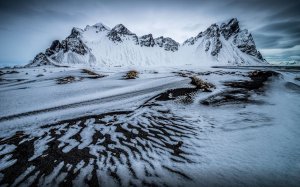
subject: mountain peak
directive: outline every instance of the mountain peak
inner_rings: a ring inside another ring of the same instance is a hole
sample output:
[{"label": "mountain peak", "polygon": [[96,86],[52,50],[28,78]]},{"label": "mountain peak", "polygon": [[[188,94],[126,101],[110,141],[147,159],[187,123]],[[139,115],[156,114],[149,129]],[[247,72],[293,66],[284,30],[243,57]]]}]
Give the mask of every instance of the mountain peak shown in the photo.
[{"label": "mountain peak", "polygon": [[84,30],[85,31],[86,31],[92,28],[97,30],[98,31],[106,31],[111,29],[102,23],[100,22],[98,23],[97,23],[91,26],[89,25],[88,24]]},{"label": "mountain peak", "polygon": [[218,56],[223,46],[222,43],[224,43],[222,36],[227,40],[232,39],[229,41],[242,52],[254,57],[258,59],[263,61],[262,55],[260,53],[256,48],[252,35],[246,29],[242,30],[240,28],[239,22],[237,18],[232,18],[222,22],[213,24],[209,27],[203,32],[201,32],[195,37],[190,38],[183,43],[183,46],[190,46],[195,44],[205,46],[205,51],[210,52],[212,56]]},{"label": "mountain peak", "polygon": [[128,37],[133,38],[133,40],[137,45],[138,43],[138,39],[136,35],[129,30],[122,24],[119,24],[117,25],[107,34],[108,38],[114,42],[122,42],[125,38],[123,37],[128,36],[130,36]]},{"label": "mountain peak", "polygon": [[239,32],[240,31],[239,22],[237,19],[238,18],[234,18],[230,19],[227,23],[222,23],[220,27],[222,35],[223,35],[226,40],[227,40],[233,35]]},{"label": "mountain peak", "polygon": [[[220,36],[219,30],[219,26],[217,24],[213,24],[203,32],[202,35],[206,36],[207,38],[218,37]],[[198,35],[199,37],[199,34]]]},{"label": "mountain peak", "polygon": [[100,22],[97,23],[92,26],[94,27],[98,28],[97,27],[101,28],[105,28],[105,29],[109,30],[109,27],[108,27],[102,23]]},{"label": "mountain peak", "polygon": [[70,38],[78,38],[81,34],[83,31],[83,30],[79,28],[73,27],[71,31],[71,34],[67,37]]},{"label": "mountain peak", "polygon": [[117,32],[121,34],[128,34],[129,35],[134,34],[122,24],[119,24],[115,26],[112,30]]}]

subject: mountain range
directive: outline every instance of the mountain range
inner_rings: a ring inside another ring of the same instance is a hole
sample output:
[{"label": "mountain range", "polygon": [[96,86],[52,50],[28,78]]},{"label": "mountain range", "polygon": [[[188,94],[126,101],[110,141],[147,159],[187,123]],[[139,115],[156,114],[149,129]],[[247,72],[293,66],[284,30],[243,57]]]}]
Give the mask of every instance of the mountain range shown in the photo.
[{"label": "mountain range", "polygon": [[206,66],[215,65],[258,65],[267,63],[257,49],[253,38],[247,29],[241,29],[239,22],[235,17],[222,23],[218,23],[213,24],[204,31],[180,44],[171,38],[162,36],[155,39],[151,33],[143,36],[138,36],[120,23],[111,29],[100,22],[91,26],[87,25],[84,29],[77,28],[73,28],[70,35],[61,41],[57,40],[53,41],[50,47],[43,52],[37,54],[33,60],[26,66],[31,67],[46,65],[71,65],[106,66],[155,65],[173,65],[194,64]]}]

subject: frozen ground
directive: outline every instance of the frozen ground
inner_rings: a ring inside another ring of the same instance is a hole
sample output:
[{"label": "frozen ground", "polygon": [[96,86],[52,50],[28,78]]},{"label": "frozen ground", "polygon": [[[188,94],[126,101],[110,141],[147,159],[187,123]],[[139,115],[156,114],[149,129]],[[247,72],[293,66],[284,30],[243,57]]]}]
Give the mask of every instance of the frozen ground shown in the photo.
[{"label": "frozen ground", "polygon": [[[0,185],[24,185],[56,186],[60,185],[89,186],[213,186],[297,186],[300,182],[300,101],[300,69],[268,69],[260,67],[231,69],[227,68],[198,68],[186,66],[186,67],[136,69],[140,72],[138,79],[127,80],[123,77],[129,69],[115,67],[110,69],[86,71],[81,68],[53,68],[47,67],[27,69],[0,69]],[[210,92],[204,92],[190,84],[192,75],[214,84],[217,87]],[[264,69],[258,73],[253,69]]]}]

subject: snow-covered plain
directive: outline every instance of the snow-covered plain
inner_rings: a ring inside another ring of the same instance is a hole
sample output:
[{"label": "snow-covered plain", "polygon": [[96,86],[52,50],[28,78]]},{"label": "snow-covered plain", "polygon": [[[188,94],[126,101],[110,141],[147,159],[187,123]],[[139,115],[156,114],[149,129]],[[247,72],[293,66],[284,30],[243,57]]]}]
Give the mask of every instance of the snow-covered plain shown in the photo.
[{"label": "snow-covered plain", "polygon": [[[1,69],[0,90],[0,184],[19,185],[27,186],[31,185],[52,186],[65,185],[88,186],[148,186],[154,185],[163,186],[296,186],[300,184],[300,105],[300,95],[299,69],[286,70],[275,69],[279,74],[268,79],[262,88],[245,90],[229,87],[225,82],[235,82],[250,81],[248,73],[254,71],[250,68],[229,69],[187,66],[174,67],[121,67],[90,69],[102,77],[89,74],[80,67],[48,67],[9,69]],[[189,76],[196,76],[217,86],[210,92],[197,91],[191,83]],[[140,73],[137,79],[127,80],[123,78],[126,72],[134,68]],[[211,97],[222,102],[208,105],[202,103]],[[232,94],[236,94],[227,96],[227,100],[222,99],[222,93]],[[230,96],[237,99],[230,101]]]}]

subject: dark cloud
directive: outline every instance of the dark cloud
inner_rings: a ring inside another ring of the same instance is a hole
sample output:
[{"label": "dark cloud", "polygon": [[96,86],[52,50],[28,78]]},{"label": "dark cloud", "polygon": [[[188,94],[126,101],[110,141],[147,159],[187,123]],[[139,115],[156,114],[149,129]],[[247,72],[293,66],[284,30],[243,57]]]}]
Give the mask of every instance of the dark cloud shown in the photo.
[{"label": "dark cloud", "polygon": [[258,32],[277,33],[291,35],[296,35],[300,33],[300,20],[296,20],[298,21],[284,21],[272,23],[266,25],[258,29],[257,32]]},{"label": "dark cloud", "polygon": [[[214,0],[154,0],[150,1],[134,0],[63,0],[28,0],[24,1],[18,0],[0,0],[0,40],[2,41],[0,45],[0,61],[6,60],[19,61],[28,61],[38,52],[44,49],[54,39],[63,39],[70,31],[73,26],[80,27],[98,22],[102,22],[112,27],[118,23],[123,23],[134,32],[138,34],[146,34],[152,32],[155,36],[166,35],[174,38],[181,42],[185,39],[198,33],[213,23],[233,17],[237,17],[240,21],[242,27],[250,30],[253,34],[258,48],[265,51],[270,51],[267,49],[282,49],[282,55],[292,54],[296,56],[300,55],[296,50],[289,54],[286,49],[300,45],[300,0],[294,0]],[[30,42],[30,48],[27,47]]]},{"label": "dark cloud", "polygon": [[271,46],[278,46],[280,41],[281,41],[283,37],[281,36],[261,34],[253,34],[254,36],[256,45],[260,46],[262,48],[269,48]]},{"label": "dark cloud", "polygon": [[[287,1],[281,10],[277,12],[270,14],[271,15],[267,18],[271,20],[275,18],[293,20],[299,20],[299,15],[300,1],[296,0],[298,1],[293,1],[291,2]],[[278,6],[282,6],[282,3],[281,5]]]},{"label": "dark cloud", "polygon": [[290,21],[286,20],[288,21],[283,21],[270,23],[259,28],[254,31],[255,34],[254,35],[259,46],[263,48],[290,48],[300,44],[300,21]]},{"label": "dark cloud", "polygon": [[[19,19],[25,18],[30,19],[42,19],[46,22],[50,20],[75,20],[80,17],[82,17],[82,12],[77,12],[67,11],[69,10],[62,7],[66,6],[67,7],[68,5],[55,0],[53,1],[46,1],[42,0],[38,1],[34,0],[24,1],[18,1],[13,0],[9,1],[1,1],[0,6],[0,15],[1,15],[0,19],[2,24],[6,23],[11,24]],[[59,8],[59,5],[65,5],[63,6]],[[57,7],[54,5],[58,5]]]},{"label": "dark cloud", "polygon": [[279,35],[261,34],[254,34],[253,37],[254,35],[256,45],[263,49],[274,49],[274,48],[278,49],[282,49],[291,48],[300,44],[300,37],[298,38],[286,37],[288,36],[283,35]]}]

